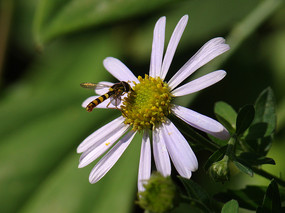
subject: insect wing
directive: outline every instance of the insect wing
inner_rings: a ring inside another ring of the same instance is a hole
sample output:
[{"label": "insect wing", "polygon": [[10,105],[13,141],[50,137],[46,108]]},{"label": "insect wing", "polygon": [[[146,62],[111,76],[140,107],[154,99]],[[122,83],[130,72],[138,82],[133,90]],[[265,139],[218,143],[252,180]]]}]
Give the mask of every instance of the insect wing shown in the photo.
[{"label": "insect wing", "polygon": [[108,92],[110,88],[111,87],[115,84],[113,83],[102,81],[103,82],[99,82],[96,87],[95,89],[95,93],[101,95],[102,95]]},{"label": "insect wing", "polygon": [[86,82],[85,83],[81,83],[80,86],[83,88],[91,89],[95,89],[97,86],[97,84]]},{"label": "insect wing", "polygon": [[96,94],[102,95],[108,92],[110,88],[113,84],[114,83],[106,82],[102,82],[104,81],[98,83],[98,84],[86,82],[87,83],[81,83],[80,86],[84,88],[91,89],[93,89],[94,90]]},{"label": "insect wing", "polygon": [[119,106],[120,102],[121,104],[121,96],[118,96],[114,95],[110,97],[110,103],[114,106],[116,107]]}]

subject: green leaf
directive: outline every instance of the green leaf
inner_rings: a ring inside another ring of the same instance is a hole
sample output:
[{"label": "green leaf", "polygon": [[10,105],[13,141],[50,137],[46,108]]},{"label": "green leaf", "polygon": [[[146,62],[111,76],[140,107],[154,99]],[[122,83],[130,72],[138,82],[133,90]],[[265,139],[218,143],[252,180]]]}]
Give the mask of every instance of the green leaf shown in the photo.
[{"label": "green leaf", "polygon": [[240,110],[237,117],[236,126],[236,134],[239,135],[240,135],[246,131],[246,129],[248,129],[254,118],[255,111],[253,105],[244,105]]},{"label": "green leaf", "polygon": [[227,145],[228,143],[228,141],[219,139],[209,134],[207,134],[207,135],[211,141],[212,141],[217,144],[221,147]]},{"label": "green leaf", "polygon": [[[256,210],[258,206],[262,205],[264,199],[264,195],[267,189],[267,187],[263,186],[252,186],[248,185],[250,186],[246,186],[246,188],[237,190],[232,190],[228,189],[226,192],[222,192],[215,195],[214,197],[217,199],[222,202],[226,202],[231,200],[234,199],[238,201],[240,207],[243,208],[251,210]],[[283,188],[279,188],[281,200],[285,200],[285,191]]]},{"label": "green leaf", "polygon": [[134,198],[134,194],[137,190],[137,170],[138,162],[141,137],[137,134],[130,145],[114,166],[100,181],[95,184],[89,184],[88,177],[93,166],[89,166],[81,169],[77,168],[78,160],[79,156],[71,153],[62,161],[58,164],[56,169],[47,177],[45,179],[44,183],[39,187],[37,189],[22,208],[20,212],[22,213],[69,212],[93,212],[100,213],[113,212],[120,213],[131,212],[132,205]]},{"label": "green leaf", "polygon": [[236,200],[232,200],[230,201],[229,201],[225,204],[224,205],[222,209],[221,213],[238,213],[238,206],[239,208],[238,203]]},{"label": "green leaf", "polygon": [[250,149],[251,152],[255,152],[260,155],[263,156],[265,156],[268,152],[271,147],[272,143],[272,137],[270,136],[259,139],[253,140],[245,140],[246,145],[249,145]]},{"label": "green leaf", "polygon": [[243,163],[248,165],[255,166],[266,164],[270,164],[275,165],[275,161],[271,158],[270,158],[263,156],[260,155],[254,152],[243,152],[238,156],[238,160]]},{"label": "green leaf", "polygon": [[209,171],[208,170],[213,163],[222,159],[227,149],[227,146],[224,146],[222,147],[213,153],[206,162],[204,166],[205,171]]},{"label": "green leaf", "polygon": [[267,128],[267,123],[254,123],[256,124],[252,124],[249,128],[248,132],[245,139],[248,140],[255,140],[261,138],[263,138],[265,135]]},{"label": "green leaf", "polygon": [[272,142],[272,137],[268,136],[268,137],[261,138],[254,140],[247,140],[246,138],[244,143],[243,144],[249,149],[246,151],[254,152],[259,155],[261,156],[265,156],[268,152],[271,146]]},{"label": "green leaf", "polygon": [[[29,75],[20,82],[18,86],[7,91],[7,96],[1,99],[0,110],[0,120],[5,120],[5,124],[0,127],[0,135],[3,137],[11,132],[20,129],[29,122],[48,112],[52,113],[60,108],[64,109],[71,105],[76,103],[79,107],[84,99],[94,94],[94,91],[82,89],[79,84],[83,82],[96,82],[104,80],[109,80],[111,76],[107,71],[103,69],[102,61],[108,54],[113,55],[118,55],[118,47],[107,34],[110,34],[106,32],[107,35],[99,34],[95,36],[88,36],[76,37],[76,39],[70,39],[66,41],[59,42],[46,49],[44,57],[40,57],[34,62],[29,71]],[[21,103],[21,110],[19,110],[19,103]]]},{"label": "green leaf", "polygon": [[[0,110],[0,120],[5,121],[5,125],[1,125],[0,132],[1,137],[0,144],[0,168],[2,172],[0,180],[0,212],[18,212],[19,208],[24,206],[40,188],[45,182],[60,166],[62,161],[71,154],[76,156],[76,147],[86,137],[100,126],[111,120],[115,112],[111,110],[98,109],[91,113],[86,112],[81,106],[82,101],[95,92],[80,88],[79,83],[86,81],[97,82],[101,80],[108,80],[109,73],[103,70],[102,60],[107,54],[118,55],[117,45],[109,39],[107,35],[85,36],[73,38],[55,43],[51,47],[47,48],[44,54],[31,64],[27,77],[22,79],[17,85],[6,91],[7,95],[1,97]],[[76,191],[78,178],[70,186]],[[88,183],[89,168],[83,180]],[[78,162],[69,166],[77,169]],[[54,187],[53,196],[60,192]],[[84,186],[82,194],[90,189]],[[125,181],[130,181],[126,176]],[[68,175],[63,177],[70,179]],[[69,206],[67,201],[65,207]],[[82,199],[82,203],[87,202]],[[71,191],[68,195],[72,195]]]},{"label": "green leaf", "polygon": [[255,108],[256,112],[255,113],[255,117],[253,122],[254,124],[261,123],[266,123],[267,125],[267,129],[265,133],[265,137],[271,135],[274,131],[276,127],[276,120],[275,99],[273,91],[270,87],[269,87],[264,90],[261,93],[258,97],[255,104]]},{"label": "green leaf", "polygon": [[224,102],[220,101],[221,102],[216,102],[214,108],[214,112],[219,122],[223,124],[226,128],[227,129],[232,133],[235,131],[236,125],[236,120],[237,114],[235,110],[228,104]]},{"label": "green leaf", "polygon": [[242,172],[252,177],[253,176],[253,172],[250,168],[239,162],[235,160],[233,160],[234,165]]},{"label": "green leaf", "polygon": [[274,131],[276,127],[275,101],[273,92],[271,88],[268,88],[261,92],[261,93],[257,99],[255,105],[255,117],[253,123],[250,127],[248,133],[245,138],[245,143],[251,147],[251,151],[253,151],[261,155],[266,155],[270,148],[272,143],[273,135]]},{"label": "green leaf", "polygon": [[212,205],[211,202],[213,202],[210,197],[204,189],[199,185],[193,181],[189,179],[185,179],[185,178],[179,176],[180,181],[182,182],[185,188],[188,195],[188,199],[196,203],[197,206],[206,212],[211,212]]},{"label": "green leaf", "polygon": [[[1,187],[0,196],[0,204],[2,212],[13,212],[22,205],[31,194],[35,192],[37,188],[41,185],[51,171],[56,168],[61,161],[71,150],[75,151],[76,140],[78,140],[77,145],[83,139],[87,129],[94,124],[94,117],[86,113],[76,104],[65,109],[59,110],[52,113],[48,113],[37,118],[24,125],[21,129],[17,130],[17,134],[11,134],[1,141],[0,148],[0,170],[5,171],[1,176],[0,183]],[[106,119],[107,112],[95,113],[99,123]],[[78,167],[75,163],[74,167]]]},{"label": "green leaf", "polygon": [[261,207],[259,207],[257,213],[266,213],[268,212],[281,213],[281,201],[277,183],[276,182],[273,178],[266,191],[263,202]]},{"label": "green leaf", "polygon": [[110,22],[111,21],[117,20],[141,13],[147,13],[171,0],[159,0],[149,1],[145,0],[139,1],[128,0],[116,1],[80,0],[82,1],[74,0],[66,0],[62,1],[52,0],[41,0],[38,5],[34,22],[34,32],[37,44],[41,45],[54,38],[61,35],[81,30],[88,27]]},{"label": "green leaf", "polygon": [[256,210],[256,208],[260,205],[261,205],[263,198],[263,196],[266,190],[266,187],[262,186],[246,186],[246,188],[237,190],[233,190],[229,189],[225,192],[223,192],[219,193],[214,196],[215,198],[222,202],[227,202],[233,199],[237,200],[239,204],[240,207],[252,210]]}]

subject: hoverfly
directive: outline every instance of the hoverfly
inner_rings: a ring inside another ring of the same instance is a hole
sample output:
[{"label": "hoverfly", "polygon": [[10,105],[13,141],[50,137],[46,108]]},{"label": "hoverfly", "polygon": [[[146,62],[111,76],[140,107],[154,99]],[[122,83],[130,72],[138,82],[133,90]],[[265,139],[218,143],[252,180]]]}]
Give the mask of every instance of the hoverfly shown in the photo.
[{"label": "hoverfly", "polygon": [[86,110],[89,112],[91,112],[96,106],[104,101],[109,98],[110,98],[110,102],[107,106],[108,107],[111,102],[116,108],[120,103],[121,101],[121,96],[128,92],[133,91],[131,87],[127,82],[123,81],[114,84],[111,86],[103,84],[85,83],[81,83],[80,86],[84,88],[93,89],[104,89],[109,88],[109,91],[106,93],[95,99],[87,105]]}]

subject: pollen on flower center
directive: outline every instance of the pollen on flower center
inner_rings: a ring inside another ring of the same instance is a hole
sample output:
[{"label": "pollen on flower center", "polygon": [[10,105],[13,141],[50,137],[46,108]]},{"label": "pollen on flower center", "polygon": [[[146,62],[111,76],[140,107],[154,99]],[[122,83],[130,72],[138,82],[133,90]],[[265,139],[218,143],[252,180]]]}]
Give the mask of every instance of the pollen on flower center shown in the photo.
[{"label": "pollen on flower center", "polygon": [[158,77],[154,78],[147,75],[146,74],[144,79],[140,76],[138,77],[139,83],[135,83],[135,86],[131,89],[133,89],[124,100],[122,107],[121,106],[122,113],[125,118],[124,124],[132,125],[134,131],[138,130],[149,129],[153,128],[162,122],[165,122],[165,117],[170,114],[170,104],[172,97],[168,85],[164,82]]}]

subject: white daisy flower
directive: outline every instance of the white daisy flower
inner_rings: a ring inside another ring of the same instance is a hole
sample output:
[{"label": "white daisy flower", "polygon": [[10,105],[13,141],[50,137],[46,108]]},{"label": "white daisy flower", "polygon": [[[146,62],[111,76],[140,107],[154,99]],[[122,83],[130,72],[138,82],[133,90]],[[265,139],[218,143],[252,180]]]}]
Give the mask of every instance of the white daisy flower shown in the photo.
[{"label": "white daisy flower", "polygon": [[[136,77],[122,62],[115,58],[109,57],[104,60],[104,65],[108,72],[121,82],[132,82],[132,91],[127,93],[122,103],[116,107],[122,111],[122,115],[116,119],[97,130],[89,136],[81,143],[77,149],[77,153],[82,153],[79,164],[79,168],[86,166],[104,154],[104,155],[91,171],[89,179],[90,183],[95,183],[101,179],[112,167],[117,161],[131,142],[137,132],[143,132],[138,177],[138,191],[144,191],[143,183],[149,179],[151,174],[151,142],[153,147],[153,152],[156,169],[164,176],[169,176],[171,173],[171,167],[170,158],[179,175],[185,178],[190,178],[193,171],[196,171],[198,167],[198,161],[188,142],[167,116],[172,113],[191,126],[223,140],[229,139],[229,133],[219,122],[199,113],[184,107],[173,104],[172,102],[175,97],[190,94],[199,91],[216,83],[225,77],[226,72],[222,70],[215,71],[194,80],[179,87],[177,86],[198,69],[219,55],[229,50],[229,45],[225,44],[225,40],[220,37],[212,39],[202,46],[195,55],[190,58],[177,72],[168,82],[164,82],[175,52],[188,20],[188,15],[184,15],[175,28],[163,58],[166,18],[162,17],[158,20],[154,28],[150,68],[149,75]],[[98,96],[92,96],[83,102],[82,106],[85,107]],[[113,106],[106,107],[109,101],[105,101],[97,106],[101,108],[109,108]],[[99,89],[95,92],[100,95],[106,92]],[[112,85],[111,83],[105,82],[105,84]]]}]

